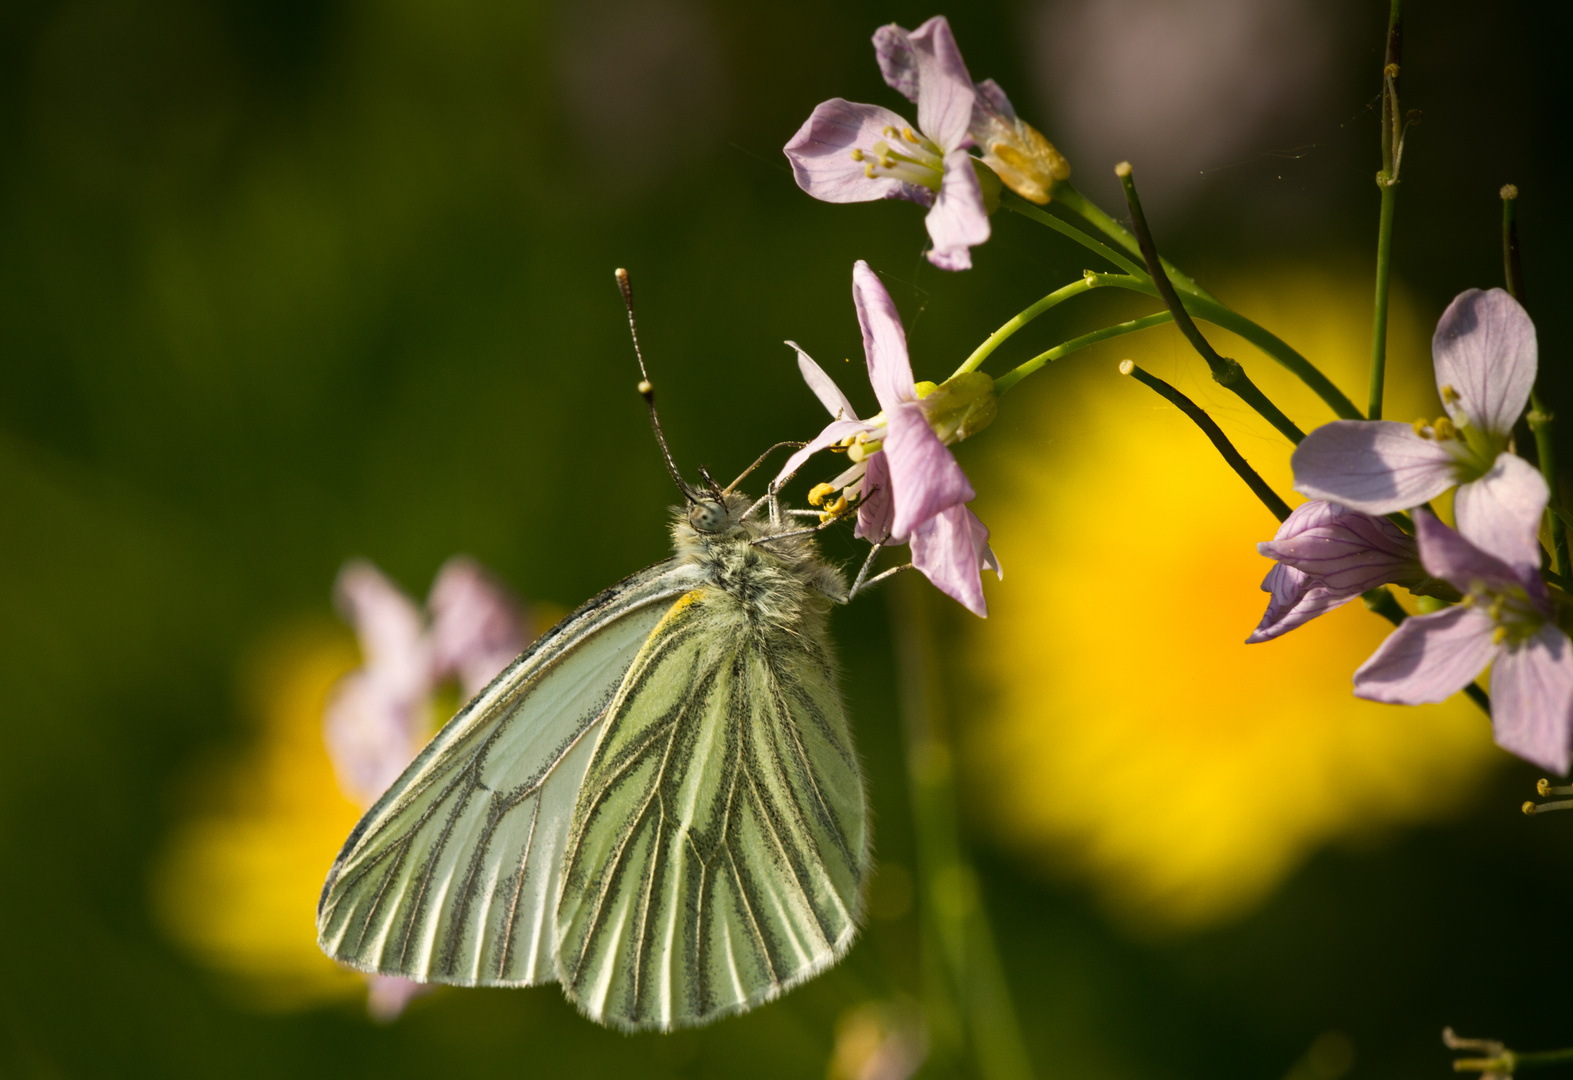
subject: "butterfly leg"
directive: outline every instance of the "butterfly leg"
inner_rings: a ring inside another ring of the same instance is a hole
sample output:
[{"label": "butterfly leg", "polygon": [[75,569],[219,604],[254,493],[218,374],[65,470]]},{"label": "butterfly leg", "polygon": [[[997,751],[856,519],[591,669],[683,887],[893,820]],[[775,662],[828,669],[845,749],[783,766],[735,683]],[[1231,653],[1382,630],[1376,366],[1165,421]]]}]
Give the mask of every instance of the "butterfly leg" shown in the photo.
[{"label": "butterfly leg", "polygon": [[[858,579],[848,594],[846,602],[850,602],[856,595],[871,588],[877,584],[905,570],[913,568],[913,563],[909,562],[886,570],[872,577],[865,580],[861,572]],[[864,573],[866,572],[868,563],[865,563]]]}]

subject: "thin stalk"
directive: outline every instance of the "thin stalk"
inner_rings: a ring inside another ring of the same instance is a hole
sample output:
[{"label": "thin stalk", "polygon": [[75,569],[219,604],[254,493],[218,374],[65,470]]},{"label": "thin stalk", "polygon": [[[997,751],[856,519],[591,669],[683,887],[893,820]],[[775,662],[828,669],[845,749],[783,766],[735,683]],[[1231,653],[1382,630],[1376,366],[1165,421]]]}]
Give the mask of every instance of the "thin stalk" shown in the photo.
[{"label": "thin stalk", "polygon": [[1248,463],[1209,415],[1185,395],[1170,384],[1146,371],[1130,360],[1125,360],[1119,367],[1121,374],[1130,375],[1159,394],[1182,411],[1201,429],[1221,455],[1266,507],[1281,523],[1290,515],[1290,508]]},{"label": "thin stalk", "polygon": [[[1132,255],[1141,256],[1142,252],[1138,239],[1103,210],[1090,201],[1066,181],[1060,181],[1054,187],[1054,199],[1067,209],[1077,214],[1113,240]],[[1211,295],[1192,279],[1163,258],[1160,263],[1177,286],[1189,293],[1211,299]]]},{"label": "thin stalk", "polygon": [[1381,420],[1383,406],[1393,223],[1396,198],[1396,184],[1389,184],[1382,187],[1376,271],[1374,314],[1367,417],[1372,420]]},{"label": "thin stalk", "polygon": [[[1364,414],[1310,361],[1272,333],[1217,301],[1201,297],[1184,297],[1184,303],[1187,311],[1195,317],[1230,331],[1245,339],[1297,377],[1311,389],[1342,419],[1364,419]],[[1150,277],[1142,276],[1104,274],[1091,276],[1097,286],[1113,286],[1160,298],[1160,293]]]},{"label": "thin stalk", "polygon": [[[1526,419],[1535,439],[1539,466],[1550,493],[1549,504],[1553,562],[1557,574],[1565,579],[1570,576],[1569,543],[1558,489],[1554,438],[1555,418],[1550,409],[1544,405],[1538,378],[1531,392],[1531,409]],[[1505,279],[1508,291],[1520,304],[1524,303],[1524,282],[1520,254],[1516,215],[1516,201],[1519,193],[1516,185],[1507,184],[1500,191],[1503,204],[1503,242]]]},{"label": "thin stalk", "polygon": [[1094,331],[1052,348],[1025,362],[996,380],[994,384],[996,394],[1002,394],[1022,380],[1047,364],[1078,350],[1100,342],[1172,321],[1171,313],[1164,311]]},{"label": "thin stalk", "polygon": [[1520,1068],[1535,1067],[1573,1062],[1573,1048],[1565,1048],[1556,1050],[1533,1052],[1513,1052],[1513,1063]]},{"label": "thin stalk", "polygon": [[1381,419],[1384,392],[1386,349],[1388,332],[1388,307],[1394,213],[1401,160],[1403,129],[1399,111],[1398,84],[1402,47],[1402,0],[1391,0],[1383,69],[1381,143],[1382,167],[1375,178],[1381,194],[1367,419]]},{"label": "thin stalk", "polygon": [[[1387,619],[1396,627],[1407,618],[1407,614],[1385,586],[1362,593],[1362,598],[1370,610]],[[1489,717],[1491,713],[1491,704],[1488,694],[1472,681],[1464,687],[1464,693]]]},{"label": "thin stalk", "polygon": [[1179,328],[1208,365],[1216,382],[1233,392],[1261,415],[1289,440],[1298,444],[1305,435],[1250,379],[1238,362],[1221,356],[1203,336],[1184,307],[1162,264],[1135,188],[1132,169],[1128,163],[1122,163],[1115,169],[1123,185],[1139,245],[1147,264],[1149,274]]},{"label": "thin stalk", "polygon": [[941,1033],[959,1021],[979,1075],[986,1080],[1031,1080],[1031,1068],[992,932],[979,894],[978,879],[963,849],[954,781],[954,758],[943,713],[943,695],[939,680],[941,662],[935,642],[927,589],[910,577],[889,590],[909,783],[917,841],[920,917],[925,924],[924,941],[937,947],[940,963],[931,967],[944,973],[946,985],[929,987],[930,1008],[952,1002],[958,1015],[937,1017]]},{"label": "thin stalk", "polygon": [[[1008,209],[1057,231],[1129,273],[1145,276],[1146,272],[1139,263],[1133,261],[1124,254],[1082,231],[1075,226],[1045,211],[1038,206],[1006,190],[1001,193],[1001,205]],[[1062,184],[1056,185],[1056,192],[1067,185]]]},{"label": "thin stalk", "polygon": [[1097,283],[1085,277],[1047,295],[1009,320],[980,344],[952,376],[976,370],[999,345],[1040,315],[1066,300],[1093,289]]}]

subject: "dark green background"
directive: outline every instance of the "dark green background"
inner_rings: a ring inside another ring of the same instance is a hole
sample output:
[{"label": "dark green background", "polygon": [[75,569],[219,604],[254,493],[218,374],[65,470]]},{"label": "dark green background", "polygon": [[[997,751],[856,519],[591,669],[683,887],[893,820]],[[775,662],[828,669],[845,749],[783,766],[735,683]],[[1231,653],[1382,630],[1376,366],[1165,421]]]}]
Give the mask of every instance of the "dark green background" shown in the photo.
[{"label": "dark green background", "polygon": [[[831,208],[797,192],[778,149],[816,102],[833,95],[898,105],[878,79],[867,37],[883,21],[914,25],[934,11],[899,3],[708,3],[699,11],[720,59],[651,105],[615,65],[590,86],[563,73],[576,49],[637,56],[651,16],[637,4],[563,7],[499,0],[374,4],[279,0],[0,2],[0,698],[0,1074],[8,1076],[823,1075],[835,1019],[851,1003],[916,986],[913,919],[874,925],[845,964],[777,1004],[698,1032],[628,1038],[580,1021],[555,990],[446,993],[381,1029],[351,1005],[286,1016],[250,1015],[153,925],[148,868],[184,803],[173,794],[196,763],[243,747],[250,736],[236,688],[236,659],[281,622],[326,609],[329,582],[346,556],[366,554],[416,592],[452,551],[470,551],[528,595],[567,607],[663,553],[668,486],[645,424],[611,269],[630,267],[673,452],[729,475],[771,441],[812,432],[822,419],[780,340],[812,341],[823,358],[860,355],[847,286],[855,257],[884,270],[909,323],[919,378],[941,375],[1000,319],[1083,269],[1080,253],[1018,218],[1001,218],[973,273],[947,276],[922,263],[920,213],[902,204]],[[1153,947],[1122,942],[1075,888],[1051,889],[974,837],[1012,985],[1041,1076],[1276,1078],[1330,1028],[1354,1040],[1357,1076],[1442,1077],[1449,1068],[1436,1034],[1444,1023],[1527,1047],[1573,1044],[1567,921],[1573,820],[1524,821],[1514,809],[1537,774],[1512,767],[1469,822],[1320,855],[1242,924]],[[1426,110],[1406,158],[1395,271],[1433,312],[1461,288],[1500,280],[1496,186],[1522,184],[1530,299],[1555,400],[1566,382],[1567,106],[1564,29],[1536,8],[1451,2],[1411,4],[1405,103]],[[1375,233],[1376,72],[1385,5],[1341,0],[1325,8],[1345,29],[1334,91],[1300,128],[1264,135],[1260,151],[1315,145],[1298,160],[1262,157],[1216,175],[1184,216],[1158,223],[1171,256],[1190,267],[1369,250]],[[884,857],[912,862],[883,603],[875,598],[836,617]],[[1021,10],[977,3],[948,11],[975,76],[995,75],[1035,118]],[[1105,168],[1065,146],[1086,191],[1110,205]],[[1078,327],[1068,319],[1033,335],[1045,343]]]}]

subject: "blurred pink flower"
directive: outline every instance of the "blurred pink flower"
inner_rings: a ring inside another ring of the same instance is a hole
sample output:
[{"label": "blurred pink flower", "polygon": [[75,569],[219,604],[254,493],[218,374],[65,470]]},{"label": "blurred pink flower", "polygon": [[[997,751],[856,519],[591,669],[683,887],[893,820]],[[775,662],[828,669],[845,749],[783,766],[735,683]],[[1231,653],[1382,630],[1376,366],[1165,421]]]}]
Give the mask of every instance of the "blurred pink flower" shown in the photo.
[{"label": "blurred pink flower", "polygon": [[[369,561],[355,559],[342,567],[334,586],[334,602],[359,639],[364,664],[341,679],[328,700],[323,734],[341,790],[366,811],[413,760],[426,738],[434,696],[442,683],[455,678],[465,701],[480,691],[524,649],[529,639],[520,605],[479,563],[465,556],[454,556],[442,566],[432,586],[425,613]],[[398,1017],[410,1000],[431,987],[405,979],[369,974],[368,1011],[384,1023]]]}]

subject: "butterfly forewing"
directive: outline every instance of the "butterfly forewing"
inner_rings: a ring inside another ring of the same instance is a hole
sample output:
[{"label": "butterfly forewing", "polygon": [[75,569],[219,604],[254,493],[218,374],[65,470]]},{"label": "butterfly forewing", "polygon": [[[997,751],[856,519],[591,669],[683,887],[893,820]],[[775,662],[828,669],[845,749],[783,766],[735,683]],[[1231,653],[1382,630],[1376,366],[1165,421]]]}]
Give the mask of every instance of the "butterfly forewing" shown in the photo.
[{"label": "butterfly forewing", "polygon": [[761,629],[745,618],[737,599],[709,586],[682,596],[650,636],[613,702],[580,791],[567,846],[559,910],[559,974],[565,990],[590,1016],[619,1026],[665,1028],[697,1023],[758,1004],[834,962],[851,943],[869,859],[863,784],[818,621],[788,631]]},{"label": "butterfly forewing", "polygon": [[360,970],[465,985],[526,985],[555,979],[555,916],[564,848],[579,787],[594,750],[601,721],[628,668],[674,598],[695,585],[694,569],[672,559],[631,577],[582,606],[519,658],[440,732],[355,828],[329,874],[318,909],[319,942],[329,955]]}]

